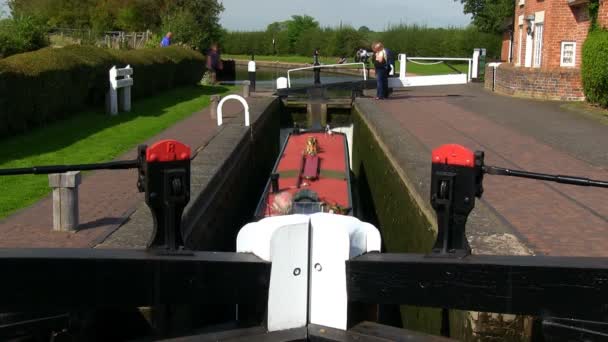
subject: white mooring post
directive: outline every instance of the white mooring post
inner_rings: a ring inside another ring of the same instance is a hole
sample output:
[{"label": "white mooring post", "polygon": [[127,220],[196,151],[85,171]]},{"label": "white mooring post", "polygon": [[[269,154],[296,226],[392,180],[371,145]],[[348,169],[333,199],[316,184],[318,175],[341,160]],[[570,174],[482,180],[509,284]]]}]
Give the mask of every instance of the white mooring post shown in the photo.
[{"label": "white mooring post", "polygon": [[[113,66],[109,72],[110,83],[109,96],[109,111],[111,115],[117,115],[119,110],[118,105],[118,90],[121,89],[122,95],[122,106],[121,110],[128,112],[131,110],[131,88],[134,82],[132,77],[133,73],[133,69],[128,64],[126,67],[120,69]],[[123,77],[120,80],[119,77]]]},{"label": "white mooring post", "polygon": [[250,84],[251,92],[256,92],[256,63],[253,58],[254,58],[252,55],[252,59],[248,64],[248,73]]},{"label": "white mooring post", "polygon": [[51,174],[48,176],[49,180],[49,185],[53,190],[53,230],[65,232],[75,231],[79,224],[78,188],[81,183],[81,173],[77,171],[58,174]]},{"label": "white mooring post", "polygon": [[229,95],[223,98],[219,103],[217,110],[217,125],[220,126],[223,124],[223,105],[229,100],[236,100],[240,102],[243,106],[245,111],[244,113],[245,119],[245,125],[246,127],[250,126],[250,117],[249,106],[246,100],[242,97],[238,95]]}]

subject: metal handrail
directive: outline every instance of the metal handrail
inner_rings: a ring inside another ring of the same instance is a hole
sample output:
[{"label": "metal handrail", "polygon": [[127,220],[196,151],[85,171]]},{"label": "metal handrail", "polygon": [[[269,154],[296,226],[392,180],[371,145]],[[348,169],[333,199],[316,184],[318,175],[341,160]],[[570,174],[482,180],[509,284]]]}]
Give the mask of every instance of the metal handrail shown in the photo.
[{"label": "metal handrail", "polygon": [[339,64],[321,65],[291,69],[287,71],[288,87],[291,88],[291,83],[290,74],[291,72],[307,70],[313,70],[317,68],[335,68],[343,66],[361,65],[362,66],[362,70],[363,76],[364,81],[367,81],[367,76],[365,63],[345,63],[343,64]]}]

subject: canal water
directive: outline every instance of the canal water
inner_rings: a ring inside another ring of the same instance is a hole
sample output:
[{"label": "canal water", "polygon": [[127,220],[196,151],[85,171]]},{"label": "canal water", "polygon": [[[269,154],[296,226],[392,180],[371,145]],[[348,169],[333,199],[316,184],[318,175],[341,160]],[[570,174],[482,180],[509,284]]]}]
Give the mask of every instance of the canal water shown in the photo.
[{"label": "canal water", "polygon": [[[288,69],[282,68],[276,68],[263,67],[257,68],[256,75],[256,89],[259,91],[276,91],[276,78],[283,77],[287,77],[287,73]],[[339,73],[335,73],[324,71],[321,74],[321,84],[331,84],[363,80],[363,75],[354,75]],[[314,83],[314,74],[312,70],[303,70],[290,73],[291,83],[291,87],[301,87],[312,86]],[[231,85],[235,84],[238,85],[249,78],[247,67],[243,65],[236,65],[236,80],[233,82],[222,82],[222,84]],[[357,69],[352,69],[361,71],[361,68]],[[329,90],[333,92],[334,90]]]}]

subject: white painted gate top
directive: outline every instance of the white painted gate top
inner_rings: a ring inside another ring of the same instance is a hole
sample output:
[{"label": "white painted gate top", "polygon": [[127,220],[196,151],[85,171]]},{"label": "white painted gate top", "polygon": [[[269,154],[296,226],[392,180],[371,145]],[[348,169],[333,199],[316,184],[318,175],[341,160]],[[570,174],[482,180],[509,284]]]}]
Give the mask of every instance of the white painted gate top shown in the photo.
[{"label": "white painted gate top", "polygon": [[252,253],[264,260],[272,262],[268,307],[268,331],[274,331],[302,327],[310,323],[346,330],[347,325],[348,301],[346,289],[346,276],[345,261],[368,252],[380,251],[381,245],[380,232],[372,225],[361,221],[353,217],[323,213],[309,215],[294,215],[270,217],[247,225],[239,232],[237,239],[237,252],[245,252]]}]

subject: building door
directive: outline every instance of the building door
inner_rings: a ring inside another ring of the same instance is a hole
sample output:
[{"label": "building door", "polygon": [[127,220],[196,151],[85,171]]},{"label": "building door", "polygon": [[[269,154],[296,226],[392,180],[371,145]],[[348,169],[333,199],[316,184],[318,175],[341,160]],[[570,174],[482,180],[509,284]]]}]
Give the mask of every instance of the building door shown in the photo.
[{"label": "building door", "polygon": [[[530,67],[532,66],[532,62],[533,42],[533,38],[532,33],[528,34],[527,32],[526,34],[526,38],[525,57],[525,67]],[[530,22],[529,27],[534,27],[534,22]]]}]

